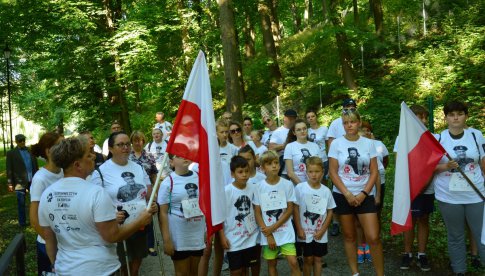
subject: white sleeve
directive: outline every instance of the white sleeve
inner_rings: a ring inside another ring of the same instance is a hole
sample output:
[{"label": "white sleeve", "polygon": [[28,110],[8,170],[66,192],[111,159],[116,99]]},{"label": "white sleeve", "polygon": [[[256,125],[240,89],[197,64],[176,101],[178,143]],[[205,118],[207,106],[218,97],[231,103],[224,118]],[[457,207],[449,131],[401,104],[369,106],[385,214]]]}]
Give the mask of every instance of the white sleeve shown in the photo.
[{"label": "white sleeve", "polygon": [[99,167],[98,169],[98,170],[95,170],[93,172],[91,176],[90,182],[101,187],[103,187],[103,183],[101,182],[103,182],[101,178],[99,172]]},{"label": "white sleeve", "polygon": [[47,215],[48,211],[46,210],[45,201],[40,200],[38,208],[38,215],[39,225],[44,227],[49,226],[49,221],[50,221]]},{"label": "white sleeve", "polygon": [[287,192],[287,202],[292,202],[294,203],[296,201],[294,185],[289,181],[287,179],[287,187],[288,185]]},{"label": "white sleeve", "polygon": [[157,202],[162,205],[163,204],[169,204],[170,198],[169,199],[171,183],[171,178],[172,177],[168,176],[161,182],[160,187],[158,193]]},{"label": "white sleeve", "polygon": [[328,153],[328,157],[336,159],[338,159],[338,149],[339,145],[338,141],[340,140],[334,140],[330,145],[329,151]]},{"label": "white sleeve", "polygon": [[294,187],[295,199],[294,204],[299,205],[300,205],[300,203],[301,183],[300,183]]},{"label": "white sleeve", "polygon": [[340,120],[336,119],[330,124],[326,137],[326,141],[327,140],[330,138],[337,138],[337,122]]},{"label": "white sleeve", "polygon": [[93,201],[93,206],[94,222],[101,222],[110,221],[116,219],[116,208],[113,203],[111,199],[107,193],[104,189],[99,189],[94,196]]}]

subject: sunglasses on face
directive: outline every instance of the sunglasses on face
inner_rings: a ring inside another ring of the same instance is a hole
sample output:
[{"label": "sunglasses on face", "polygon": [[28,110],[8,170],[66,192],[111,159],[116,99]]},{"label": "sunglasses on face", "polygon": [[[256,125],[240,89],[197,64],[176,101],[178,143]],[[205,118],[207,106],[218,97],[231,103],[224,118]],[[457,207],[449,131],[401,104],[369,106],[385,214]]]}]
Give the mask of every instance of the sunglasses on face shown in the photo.
[{"label": "sunglasses on face", "polygon": [[343,114],[350,114],[356,112],[356,108],[344,108],[342,111]]},{"label": "sunglasses on face", "polygon": [[241,132],[241,128],[237,128],[235,129],[231,129],[230,132],[232,134],[240,133]]}]

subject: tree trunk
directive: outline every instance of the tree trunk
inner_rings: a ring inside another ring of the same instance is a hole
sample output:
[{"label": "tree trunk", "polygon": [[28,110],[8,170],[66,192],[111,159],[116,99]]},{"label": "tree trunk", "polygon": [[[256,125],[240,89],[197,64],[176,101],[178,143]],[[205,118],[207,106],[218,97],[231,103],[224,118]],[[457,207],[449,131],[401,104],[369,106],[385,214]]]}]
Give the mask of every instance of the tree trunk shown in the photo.
[{"label": "tree trunk", "polygon": [[301,30],[301,19],[297,4],[295,1],[296,0],[292,0],[290,6],[291,4],[291,11],[293,18],[293,24],[294,32],[295,34],[300,32]]},{"label": "tree trunk", "polygon": [[374,19],[375,28],[376,34],[381,41],[383,40],[383,33],[384,29],[383,24],[383,14],[382,1],[380,0],[370,0],[369,2],[370,4]]},{"label": "tree trunk", "polygon": [[277,9],[278,5],[278,0],[265,0],[267,4],[267,5],[270,9],[271,26],[273,37],[274,42],[275,40],[275,45],[277,46],[278,42],[281,38],[282,37],[280,27],[280,22],[279,22]]},{"label": "tree trunk", "polygon": [[[108,70],[113,72],[112,77],[107,77],[108,94],[110,98],[111,105],[117,109],[114,117],[119,120],[125,132],[130,133],[131,131],[131,126],[127,103],[124,95],[126,91],[126,86],[122,85],[121,80],[121,64],[117,49],[112,49],[111,54],[106,65]],[[117,21],[121,18],[122,10],[121,1],[103,0],[103,5],[106,15],[106,29],[110,36],[114,36],[117,29]]]},{"label": "tree trunk", "polygon": [[306,27],[309,27],[311,23],[311,21],[313,17],[313,5],[312,0],[305,0],[305,4],[304,19]]},{"label": "tree trunk", "polygon": [[189,32],[187,28],[188,23],[186,22],[187,20],[184,16],[185,11],[186,13],[186,6],[184,0],[178,0],[177,3],[178,11],[181,22],[181,37],[183,56],[182,58],[184,71],[187,77],[190,74],[192,62],[192,58],[193,58],[191,54],[193,50],[190,41],[189,36]]},{"label": "tree trunk", "polygon": [[353,7],[354,21],[354,25],[358,27],[360,26],[360,22],[358,8],[358,0],[353,0]]},{"label": "tree trunk", "polygon": [[232,113],[235,120],[242,121],[242,106],[244,101],[243,96],[243,91],[238,76],[238,56],[239,56],[237,43],[232,1],[230,0],[217,0],[220,8],[220,20],[221,36],[223,48],[223,57],[224,61],[226,106],[226,110]]},{"label": "tree trunk", "polygon": [[327,0],[322,0],[322,6],[323,22],[325,23],[327,22],[329,18],[328,13],[328,5]]},{"label": "tree trunk", "polygon": [[258,10],[260,14],[261,18],[261,28],[263,36],[263,40],[267,56],[272,59],[272,63],[270,66],[270,68],[273,80],[272,81],[272,88],[277,93],[279,85],[281,81],[282,77],[277,58],[277,53],[276,48],[271,29],[271,25],[270,14],[271,12],[265,0],[260,0],[258,4]]},{"label": "tree trunk", "polygon": [[337,10],[339,0],[330,0],[330,12],[331,20],[333,24],[338,30],[335,35],[336,35],[336,41],[339,55],[340,63],[341,61],[343,79],[345,84],[349,89],[356,90],[358,89],[353,69],[351,53],[348,45],[347,38],[346,34],[342,31],[343,23],[341,18]]},{"label": "tree trunk", "polygon": [[245,24],[243,28],[245,54],[246,58],[250,59],[254,57],[256,53],[255,48],[255,36],[254,25],[247,5],[244,6],[246,7],[244,11],[245,17]]}]

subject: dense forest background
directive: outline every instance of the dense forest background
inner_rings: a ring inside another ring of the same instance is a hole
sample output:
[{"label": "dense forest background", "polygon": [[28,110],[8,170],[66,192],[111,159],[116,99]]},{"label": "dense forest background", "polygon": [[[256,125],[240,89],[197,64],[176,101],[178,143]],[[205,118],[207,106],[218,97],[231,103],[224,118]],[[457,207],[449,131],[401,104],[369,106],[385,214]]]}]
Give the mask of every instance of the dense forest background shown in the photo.
[{"label": "dense forest background", "polygon": [[[302,114],[309,108],[320,109],[321,122],[327,125],[338,113],[342,99],[349,96],[357,99],[362,115],[373,123],[375,134],[389,144],[398,132],[400,102],[424,104],[434,111],[436,129],[443,128],[442,102],[456,98],[467,101],[471,105],[469,125],[485,130],[485,0],[405,0],[347,0],[116,0],[89,1],[53,0],[46,1],[2,0],[0,6],[0,48],[7,44],[12,51],[10,62],[13,102],[23,116],[42,125],[46,130],[61,129],[68,123],[75,123],[79,130],[90,129],[100,138],[106,136],[111,120],[120,120],[127,131],[139,129],[149,132],[156,111],[164,111],[170,121],[175,117],[193,61],[200,49],[205,52],[209,66],[216,116],[229,109],[239,119],[247,115],[260,119],[262,107],[273,113],[277,95],[283,107],[293,107]],[[6,70],[2,69],[0,75],[1,96],[6,97]],[[6,68],[5,59],[1,59],[0,68]]]}]

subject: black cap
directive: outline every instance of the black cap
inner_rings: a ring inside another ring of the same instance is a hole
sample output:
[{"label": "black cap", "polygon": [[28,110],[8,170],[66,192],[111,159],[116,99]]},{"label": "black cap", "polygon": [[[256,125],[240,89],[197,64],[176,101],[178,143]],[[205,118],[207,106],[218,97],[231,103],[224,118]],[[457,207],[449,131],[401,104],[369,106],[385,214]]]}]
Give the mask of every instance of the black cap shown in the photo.
[{"label": "black cap", "polygon": [[122,178],[128,178],[126,177],[130,178],[134,178],[135,177],[133,173],[129,172],[123,172],[121,175]]},{"label": "black cap", "polygon": [[466,146],[458,145],[460,146],[456,146],[452,149],[455,151],[467,151],[467,147]]},{"label": "black cap", "polygon": [[21,140],[25,141],[26,137],[22,134],[17,134],[15,137],[15,141],[21,141]]},{"label": "black cap", "polygon": [[187,183],[184,187],[186,190],[191,189],[196,189],[196,190],[198,189],[196,184],[192,183]]},{"label": "black cap", "polygon": [[357,105],[355,101],[356,100],[350,99],[352,98],[348,98],[344,100],[343,101],[342,106],[344,107],[352,105],[356,107],[357,107]]},{"label": "black cap", "polygon": [[289,117],[298,117],[298,115],[296,111],[292,109],[289,109],[284,112],[284,116]]}]

